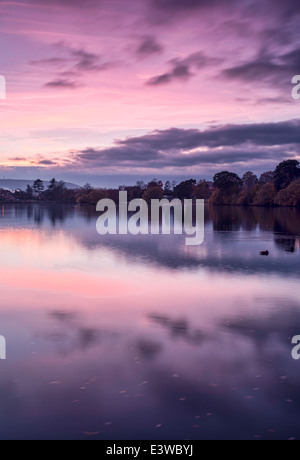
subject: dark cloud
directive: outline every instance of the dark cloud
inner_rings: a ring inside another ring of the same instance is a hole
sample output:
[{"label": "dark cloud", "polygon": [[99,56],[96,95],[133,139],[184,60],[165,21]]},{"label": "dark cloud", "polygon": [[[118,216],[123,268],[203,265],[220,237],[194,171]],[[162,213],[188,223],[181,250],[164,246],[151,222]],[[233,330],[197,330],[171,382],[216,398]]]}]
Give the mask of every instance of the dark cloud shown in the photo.
[{"label": "dark cloud", "polygon": [[143,150],[136,150],[133,154],[131,149],[118,148],[113,151],[111,149],[103,150],[94,150],[84,151],[77,156],[77,161],[85,167],[118,167],[122,168],[126,167],[135,168],[154,168],[158,169],[170,167],[181,168],[203,165],[221,164],[220,165],[239,163],[250,163],[254,161],[273,160],[277,157],[281,160],[285,155],[285,151],[276,149],[271,147],[267,149],[245,149],[225,148],[221,150],[211,149],[204,152],[200,150],[189,154],[184,154],[179,151],[167,152],[151,152],[151,157],[145,158],[143,155]]},{"label": "dark cloud", "polygon": [[22,157],[16,157],[8,159],[11,161],[17,161],[15,162],[22,161],[26,161],[26,158]]},{"label": "dark cloud", "polygon": [[78,87],[78,84],[72,81],[65,79],[58,79],[56,80],[51,81],[47,82],[44,86],[46,87],[53,88],[60,88],[64,89],[66,88],[70,89],[74,89]]},{"label": "dark cloud", "polygon": [[180,17],[180,15],[185,14],[193,15],[196,13],[200,14],[214,9],[225,14],[226,11],[232,11],[236,14],[230,16],[236,17],[237,13],[242,16],[247,18],[258,14],[264,16],[275,16],[282,19],[289,20],[299,14],[300,10],[298,0],[287,0],[283,2],[276,0],[265,0],[262,2],[259,0],[253,0],[250,2],[246,2],[239,0],[209,0],[151,0],[151,4],[153,11],[153,13],[158,19],[159,15],[164,15],[170,19],[173,17]]},{"label": "dark cloud", "polygon": [[67,66],[64,73],[73,74],[91,71],[99,71],[106,70],[111,64],[105,61],[101,55],[88,51],[83,48],[75,48],[63,41],[53,44],[52,46],[55,50],[55,52],[63,55],[63,57],[53,57],[31,61],[30,65],[52,66],[56,67],[61,65]]},{"label": "dark cloud", "polygon": [[63,7],[67,9],[73,8],[82,10],[87,8],[98,7],[101,5],[102,1],[100,0],[85,0],[84,4],[81,0],[26,0],[21,3],[37,5],[52,7],[58,6]]},{"label": "dark cloud", "polygon": [[110,67],[110,63],[106,62],[101,62],[101,56],[87,51],[83,49],[75,49],[71,51],[71,55],[79,61],[75,65],[75,69],[81,72],[82,71],[86,72],[87,71],[100,71],[105,70]]},{"label": "dark cloud", "polygon": [[270,11],[274,12],[278,14],[282,17],[284,15],[285,19],[290,18],[295,18],[295,17],[300,15],[300,8],[299,1],[297,0],[286,0],[283,2],[279,2],[276,0],[269,0],[270,10]]},{"label": "dark cloud", "polygon": [[157,86],[170,83],[175,80],[187,80],[193,76],[193,74],[190,70],[188,66],[183,64],[179,64],[174,66],[173,70],[171,72],[156,76],[148,80],[147,85],[153,86]]},{"label": "dark cloud", "polygon": [[155,37],[151,36],[147,36],[142,38],[142,40],[136,51],[138,56],[145,57],[155,54],[157,54],[162,53],[164,49],[163,45],[158,42]]},{"label": "dark cloud", "polygon": [[264,50],[259,52],[256,58],[243,63],[238,64],[222,71],[222,75],[230,79],[236,79],[243,80],[247,82],[260,82],[271,83],[273,87],[277,87],[283,84],[290,85],[291,83],[292,76],[299,73],[300,63],[300,48],[296,48],[287,53],[281,54]]},{"label": "dark cloud", "polygon": [[124,165],[128,164],[129,167],[133,162],[142,164],[143,163],[147,164],[147,162],[151,161],[159,157],[159,152],[157,152],[150,147],[148,148],[144,145],[142,139],[140,145],[133,146],[127,145],[112,147],[107,149],[99,150],[91,148],[88,148],[79,153],[79,157],[81,161],[107,163],[107,164],[111,161],[120,163]]},{"label": "dark cloud", "polygon": [[66,42],[62,41],[52,45],[53,50],[54,48],[56,54],[61,54],[57,57],[51,57],[43,59],[38,59],[30,62],[30,65],[54,68],[59,71],[53,79],[44,85],[45,87],[56,88],[70,88],[74,89],[80,85],[73,81],[69,80],[69,78],[73,78],[80,79],[85,73],[92,72],[99,72],[104,71],[112,67],[114,64],[106,60],[100,55],[89,51],[83,48],[76,48],[71,46]]},{"label": "dark cloud", "polygon": [[167,73],[153,77],[147,81],[147,85],[153,86],[157,86],[169,83],[172,81],[172,71],[171,73]]},{"label": "dark cloud", "polygon": [[231,79],[235,78],[249,81],[262,80],[273,80],[277,72],[279,67],[275,64],[270,61],[269,62],[264,59],[259,58],[252,61],[223,70],[223,75]]},{"label": "dark cloud", "polygon": [[[152,22],[170,23],[186,21],[187,17],[199,19],[202,28],[207,26],[207,41],[213,44],[218,48],[218,41],[224,35],[230,40],[241,39],[244,44],[245,50],[241,59],[239,52],[235,53],[232,46],[224,56],[230,64],[221,72],[220,79],[237,80],[245,82],[253,87],[262,86],[277,91],[279,95],[288,94],[292,76],[299,74],[300,62],[300,54],[299,49],[296,45],[300,39],[299,19],[300,13],[300,5],[298,0],[289,0],[282,2],[275,0],[266,0],[262,2],[258,0],[247,1],[235,0],[209,0],[152,0]],[[188,80],[195,72],[193,66],[184,62],[183,73],[177,77],[174,71],[176,65],[171,63],[171,69],[153,77],[146,84],[156,86],[170,83],[176,80]],[[191,28],[196,27],[191,22]]]},{"label": "dark cloud", "polygon": [[284,104],[290,103],[290,97],[287,97],[283,95],[283,96],[274,97],[270,97],[260,98],[255,101],[251,101],[252,104],[257,105],[264,105],[269,104],[273,105]]},{"label": "dark cloud", "polygon": [[38,164],[43,165],[56,165],[56,163],[50,160],[42,160],[38,162]]},{"label": "dark cloud", "polygon": [[277,161],[289,156],[294,156],[300,153],[300,121],[292,120],[287,122],[275,123],[267,123],[243,125],[226,125],[214,127],[202,131],[195,129],[185,129],[171,128],[167,130],[153,132],[144,136],[134,137],[116,141],[114,146],[104,149],[89,148],[79,152],[75,152],[72,157],[73,161],[87,167],[104,167],[115,166],[119,167],[144,168],[185,167],[203,164],[218,164],[249,163],[257,161]]},{"label": "dark cloud", "polygon": [[218,59],[205,56],[202,52],[198,52],[194,53],[183,59],[174,59],[168,62],[171,66],[171,70],[169,72],[153,77],[147,81],[147,85],[156,86],[164,84],[170,83],[177,80],[187,80],[191,78],[194,74],[193,70],[201,69],[211,65],[217,64],[222,62]]},{"label": "dark cloud", "polygon": [[[278,154],[277,150],[271,148],[267,150],[250,150],[244,149],[224,149],[221,151],[212,150],[205,153],[201,152],[197,152],[187,155],[175,155],[172,162],[172,166],[179,167],[189,167],[205,164],[219,164],[221,165],[239,163],[250,163],[253,161],[267,160],[274,159]],[[284,151],[279,153],[284,157]]]},{"label": "dark cloud", "polygon": [[187,129],[171,128],[167,130],[153,132],[144,136],[130,138],[118,141],[119,145],[125,145],[130,147],[143,144],[143,147],[160,150],[181,149],[193,149],[199,147],[207,147],[214,148],[228,146],[234,146],[249,143],[256,145],[261,145],[268,146],[300,143],[300,120],[292,120],[290,121],[275,123],[259,123],[236,125],[223,125],[210,128],[204,131],[196,129]]},{"label": "dark cloud", "polygon": [[224,6],[224,3],[230,4],[231,3],[236,3],[236,0],[228,0],[225,2],[222,0],[209,0],[211,1],[203,0],[152,0],[152,5],[156,8],[160,10],[166,10],[170,12],[183,12],[188,11],[192,13],[196,10],[200,9],[209,9],[216,6]]},{"label": "dark cloud", "polygon": [[61,322],[71,322],[78,317],[76,312],[72,312],[60,310],[59,311],[57,310],[50,312],[50,316],[57,320]]},{"label": "dark cloud", "polygon": [[59,66],[67,63],[68,61],[68,60],[64,58],[60,58],[54,57],[52,58],[35,60],[30,62],[31,65],[52,66]]},{"label": "dark cloud", "polygon": [[300,48],[298,47],[287,53],[280,56],[280,60],[283,66],[287,66],[289,70],[296,71],[296,69],[299,73],[300,61]]}]

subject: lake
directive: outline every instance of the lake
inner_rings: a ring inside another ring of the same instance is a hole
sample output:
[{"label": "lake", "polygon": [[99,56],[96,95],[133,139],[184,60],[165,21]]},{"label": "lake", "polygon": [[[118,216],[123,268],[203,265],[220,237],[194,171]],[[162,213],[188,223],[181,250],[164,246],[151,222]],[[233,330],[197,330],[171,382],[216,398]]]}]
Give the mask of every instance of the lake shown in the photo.
[{"label": "lake", "polygon": [[[300,438],[300,362],[292,358],[292,337],[300,334],[300,211],[295,209],[217,207],[205,209],[205,237],[202,246],[186,246],[184,235],[99,235],[96,230],[97,213],[93,207],[29,204],[1,205],[0,220],[1,287],[0,334],[6,338],[7,360],[0,360],[0,439],[155,439],[159,440],[208,439],[283,439]],[[270,252],[268,257],[261,256],[260,251]]]}]

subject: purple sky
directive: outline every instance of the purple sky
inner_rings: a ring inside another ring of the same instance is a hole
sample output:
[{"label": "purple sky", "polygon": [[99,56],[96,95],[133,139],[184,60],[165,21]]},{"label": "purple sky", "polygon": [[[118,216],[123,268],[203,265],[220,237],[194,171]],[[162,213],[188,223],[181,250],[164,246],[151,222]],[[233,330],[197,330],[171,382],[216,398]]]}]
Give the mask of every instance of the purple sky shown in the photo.
[{"label": "purple sky", "polygon": [[300,73],[300,0],[130,0],[86,0],[24,0],[20,1],[0,1],[1,45],[0,72],[7,80],[7,100],[0,100],[1,125],[0,174],[8,178],[58,178],[83,183],[89,181],[96,185],[131,182],[133,178],[156,177],[211,177],[216,172],[225,169],[240,173],[250,169],[257,173],[272,169],[283,159],[300,157],[300,102],[291,98],[292,77]]}]

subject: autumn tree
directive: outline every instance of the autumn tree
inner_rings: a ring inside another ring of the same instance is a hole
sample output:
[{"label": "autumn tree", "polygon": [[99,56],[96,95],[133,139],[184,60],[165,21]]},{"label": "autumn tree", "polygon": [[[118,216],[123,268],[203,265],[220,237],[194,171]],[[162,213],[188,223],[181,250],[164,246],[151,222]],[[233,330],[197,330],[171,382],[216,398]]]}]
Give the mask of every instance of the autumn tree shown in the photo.
[{"label": "autumn tree", "polygon": [[159,200],[163,199],[164,194],[162,188],[158,186],[153,186],[155,187],[148,187],[147,190],[144,191],[142,198],[149,204],[150,204],[152,199],[159,199]]},{"label": "autumn tree", "polygon": [[171,189],[173,192],[177,184],[177,182],[178,181],[174,180],[171,182]]},{"label": "autumn tree", "polygon": [[153,179],[148,184],[148,188],[156,187],[163,188],[163,183],[162,181],[155,178]]},{"label": "autumn tree", "polygon": [[169,195],[171,192],[171,185],[170,181],[167,180],[165,183],[164,187],[164,191],[166,195]]},{"label": "autumn tree", "polygon": [[140,186],[136,185],[134,186],[130,186],[126,187],[125,191],[127,192],[127,196],[129,201],[133,200],[134,199],[138,199],[142,197],[143,193],[143,191]]},{"label": "autumn tree", "polygon": [[279,206],[289,206],[300,207],[300,179],[294,181],[286,188],[280,191],[277,195],[275,201]]},{"label": "autumn tree", "polygon": [[273,206],[275,201],[276,193],[276,191],[274,185],[269,183],[267,183],[261,187],[258,191],[254,201],[254,204],[260,206]]},{"label": "autumn tree", "polygon": [[34,181],[33,187],[33,191],[36,197],[39,197],[44,190],[44,185],[42,180],[38,179]]},{"label": "autumn tree", "polygon": [[259,179],[259,185],[265,185],[267,183],[274,183],[274,171],[269,171],[262,173]]},{"label": "autumn tree", "polygon": [[215,174],[214,179],[213,177],[214,187],[220,190],[225,193],[234,194],[232,193],[237,193],[241,190],[243,183],[239,176],[237,174],[230,172],[226,171],[222,171],[222,172]]},{"label": "autumn tree", "polygon": [[177,198],[181,199],[181,200],[186,198],[187,199],[191,198],[194,190],[194,186],[196,185],[196,180],[194,179],[191,179],[184,181],[177,185],[174,190],[174,196]]},{"label": "autumn tree", "polygon": [[205,180],[200,180],[196,186],[194,186],[192,196],[197,199],[207,199],[210,197],[211,193],[209,183]]},{"label": "autumn tree", "polygon": [[145,189],[146,191],[147,185],[143,182],[145,181],[137,181],[136,184],[136,186],[140,188],[140,189],[144,191]]},{"label": "autumn tree", "polygon": [[300,177],[300,163],[296,160],[287,160],[282,162],[276,167],[274,175],[274,182],[275,188],[277,192],[289,186],[290,183]]},{"label": "autumn tree", "polygon": [[250,191],[258,183],[258,179],[256,175],[253,172],[249,171],[243,175],[242,180],[243,184],[243,188],[248,191]]},{"label": "autumn tree", "polygon": [[28,184],[26,188],[26,199],[32,200],[33,199],[33,195],[34,191],[33,192],[33,187]]}]

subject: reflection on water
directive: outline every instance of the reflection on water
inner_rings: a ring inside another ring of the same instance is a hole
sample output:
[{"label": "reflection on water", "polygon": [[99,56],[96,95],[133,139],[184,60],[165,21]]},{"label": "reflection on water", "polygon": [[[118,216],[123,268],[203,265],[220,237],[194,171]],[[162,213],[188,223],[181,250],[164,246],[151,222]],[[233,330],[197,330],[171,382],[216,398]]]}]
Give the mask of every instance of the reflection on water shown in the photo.
[{"label": "reflection on water", "polygon": [[[287,439],[300,437],[299,419],[300,399],[300,362],[292,359],[291,337],[300,334],[299,263],[300,212],[294,209],[218,208],[206,209],[204,245],[186,248],[184,235],[100,236],[96,231],[97,214],[93,208],[50,205],[4,205],[0,219],[1,278],[0,334],[6,337],[8,359],[0,362],[0,438],[5,439],[239,439]],[[269,257],[260,257],[260,251],[270,251]]]}]

